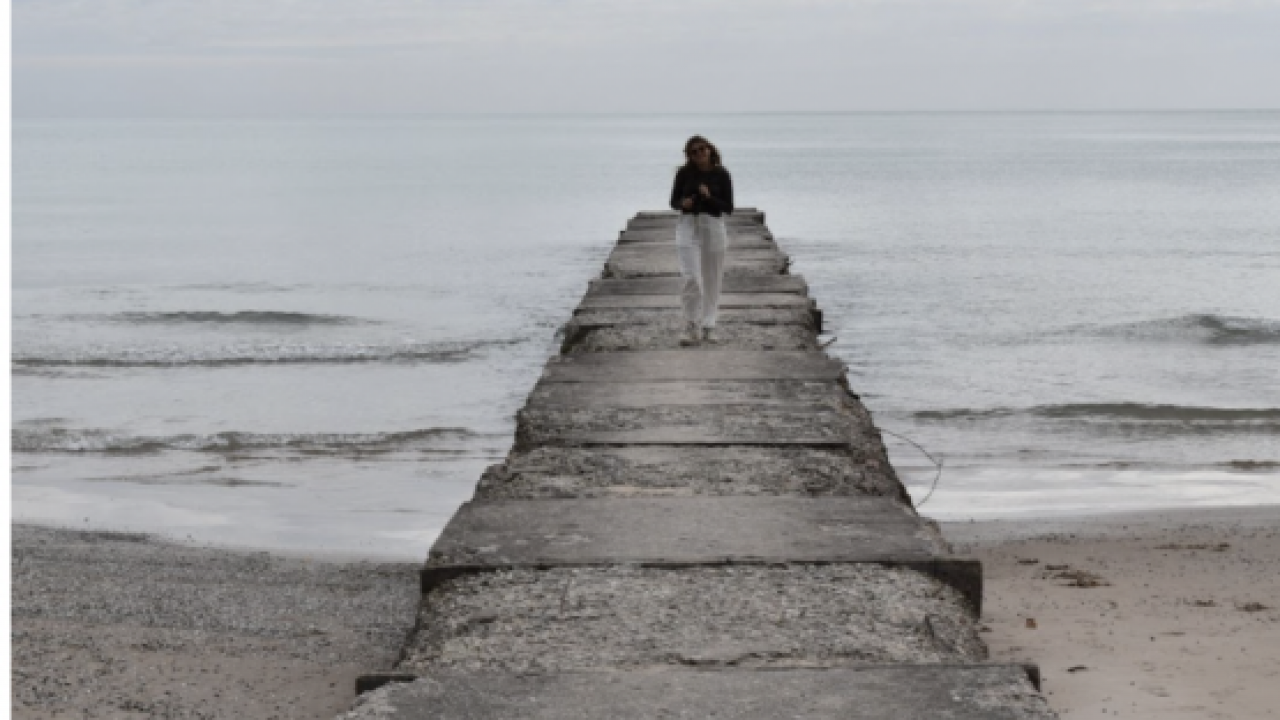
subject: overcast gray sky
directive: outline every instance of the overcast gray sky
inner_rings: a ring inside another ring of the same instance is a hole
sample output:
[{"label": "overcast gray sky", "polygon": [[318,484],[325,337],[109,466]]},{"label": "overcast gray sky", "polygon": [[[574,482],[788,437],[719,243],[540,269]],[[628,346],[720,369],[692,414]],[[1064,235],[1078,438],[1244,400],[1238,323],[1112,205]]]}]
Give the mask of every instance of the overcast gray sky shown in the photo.
[{"label": "overcast gray sky", "polygon": [[646,0],[639,2],[592,0],[12,0],[14,112],[17,116],[189,116],[447,112],[596,112],[1280,108],[1280,0]]}]

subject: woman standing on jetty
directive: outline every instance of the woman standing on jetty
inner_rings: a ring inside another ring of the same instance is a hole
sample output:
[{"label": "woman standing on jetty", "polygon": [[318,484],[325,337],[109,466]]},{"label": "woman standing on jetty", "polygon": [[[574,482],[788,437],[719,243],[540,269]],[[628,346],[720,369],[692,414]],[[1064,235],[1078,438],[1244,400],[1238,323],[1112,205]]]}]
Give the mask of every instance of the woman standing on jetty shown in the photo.
[{"label": "woman standing on jetty", "polygon": [[721,158],[715,146],[701,136],[695,135],[686,142],[684,149],[686,163],[677,171],[671,195],[670,207],[681,212],[676,231],[676,242],[681,276],[685,280],[681,295],[685,322],[685,336],[679,341],[682,346],[695,345],[702,341],[713,342],[713,330],[716,323],[727,239],[723,215],[733,213],[733,194],[730,173],[721,165]]}]

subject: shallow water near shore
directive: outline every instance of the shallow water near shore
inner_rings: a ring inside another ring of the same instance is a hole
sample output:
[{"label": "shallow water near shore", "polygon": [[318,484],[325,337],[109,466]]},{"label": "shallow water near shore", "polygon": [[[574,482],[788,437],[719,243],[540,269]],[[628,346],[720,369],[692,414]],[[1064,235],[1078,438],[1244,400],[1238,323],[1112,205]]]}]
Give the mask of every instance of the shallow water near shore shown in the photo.
[{"label": "shallow water near shore", "polygon": [[[1280,503],[1280,112],[1235,113],[481,117],[208,121],[16,121],[14,129],[13,354],[13,513],[16,520],[156,532],[221,544],[419,558],[487,465],[500,461],[512,441],[513,417],[558,342],[556,336],[630,215],[663,206],[681,142],[701,131],[721,145],[741,204],[759,207],[823,309],[832,346],[880,427],[912,439],[945,464],[938,488],[923,510],[939,518],[1027,517],[1164,507]],[[887,436],[893,459],[917,500],[927,494],[936,472],[915,446]]]}]

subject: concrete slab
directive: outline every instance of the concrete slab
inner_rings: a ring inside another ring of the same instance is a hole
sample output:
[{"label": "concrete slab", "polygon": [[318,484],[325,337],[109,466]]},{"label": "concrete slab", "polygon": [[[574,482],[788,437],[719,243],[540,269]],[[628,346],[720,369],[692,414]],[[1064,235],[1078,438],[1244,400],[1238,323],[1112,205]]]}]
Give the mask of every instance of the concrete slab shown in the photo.
[{"label": "concrete slab", "polygon": [[765,666],[803,668],[892,663],[981,662],[985,655],[972,607],[955,588],[914,568],[875,563],[758,563],[667,566],[629,564],[531,567],[499,569],[457,576],[425,593],[416,628],[395,671],[420,673],[451,669],[533,672],[641,668]]},{"label": "concrete slab", "polygon": [[[605,264],[603,275],[606,278],[616,278],[621,279],[655,277],[677,277],[681,274],[673,251],[668,257],[665,253],[660,256],[625,255],[609,259]],[[737,257],[731,254],[726,259],[725,273],[726,277],[744,276],[770,276],[784,274],[790,266],[790,259],[784,255],[770,259],[761,259],[746,257]]]},{"label": "concrete slab", "polygon": [[530,393],[525,408],[532,408],[561,406],[583,408],[645,408],[657,406],[693,406],[716,407],[731,405],[746,405],[761,407],[805,405],[845,410],[855,401],[839,383],[832,381],[727,381],[711,380],[680,383],[658,382],[632,382],[612,384],[538,382]]},{"label": "concrete slab", "polygon": [[834,381],[718,381],[626,383],[565,383],[540,381],[517,416],[517,448],[548,444],[597,445],[766,445],[789,444],[838,446],[865,441],[863,435],[879,440],[868,415],[857,400]]},{"label": "concrete slab", "polygon": [[[711,445],[716,446],[769,445],[844,446],[854,441],[856,434],[865,430],[856,417],[833,406],[794,403],[782,405],[759,405],[745,404],[710,406],[688,405],[661,405],[625,408],[599,407],[587,408],[563,405],[526,407],[517,414],[516,449],[547,445]],[[568,387],[580,387],[582,383],[559,383]]]},{"label": "concrete slab", "polygon": [[432,547],[423,577],[448,577],[459,568],[633,564],[656,565],[694,565],[732,563],[853,562],[941,560],[945,549],[938,542],[936,532],[904,505],[882,498],[837,498],[727,497],[470,501],[462,505]]},{"label": "concrete slab", "polygon": [[[567,326],[585,329],[618,325],[683,322],[682,309],[668,307],[664,308],[586,308],[572,317]],[[817,334],[815,311],[780,308],[730,308],[719,312],[718,327],[722,328],[727,325],[795,325]]]},{"label": "concrete slab", "polygon": [[[667,308],[681,308],[681,298],[677,295],[587,295],[582,301],[575,312],[592,309]],[[798,308],[808,310],[815,308],[815,302],[810,298],[794,294],[780,293],[727,293],[720,296],[719,308]]]},{"label": "concrete slab", "polygon": [[[625,245],[617,245],[609,257],[609,261],[647,259],[645,260],[666,259],[676,260],[675,246],[665,246],[656,244],[634,243]],[[737,261],[774,262],[787,259],[787,255],[776,249],[739,248],[731,246],[726,249],[726,262]]]},{"label": "concrete slab", "polygon": [[[606,325],[579,326],[571,322],[565,329],[561,350],[562,354],[593,352],[624,352],[650,350],[674,350],[683,348],[679,341],[685,336],[685,322],[678,313],[673,312],[664,316],[652,316],[635,322]],[[720,349],[771,351],[775,350],[816,351],[820,349],[812,324],[755,324],[732,322],[720,322],[713,343],[704,343],[701,347]]]},{"label": "concrete slab", "polygon": [[[586,295],[679,295],[684,285],[683,279],[663,278],[648,278],[632,280],[592,280]],[[766,277],[726,277],[722,287],[723,293],[788,293],[800,295],[808,295],[808,285],[801,276],[785,275]]]},{"label": "concrete slab", "polygon": [[1026,666],[986,664],[933,664],[848,667],[829,669],[695,669],[660,671],[645,670],[541,674],[436,672],[411,683],[390,684],[366,699],[346,720],[402,719],[409,720],[651,720],[657,718],[744,720],[1053,720],[1058,718],[1032,684]]},{"label": "concrete slab", "polygon": [[839,380],[845,372],[842,363],[820,352],[691,350],[687,351],[642,351],[636,352],[579,354],[550,358],[541,378],[549,382],[649,382],[707,380]]},{"label": "concrete slab", "polygon": [[981,614],[982,570],[977,560],[948,557],[937,529],[918,518],[906,506],[885,498],[809,498],[720,496],[714,497],[474,501],[463,504],[432,547],[422,577],[424,594],[450,578],[498,569],[614,565],[665,567],[735,564],[839,563],[844,564],[872,563],[915,570],[952,586]]},{"label": "concrete slab", "polygon": [[[735,237],[728,240],[727,247],[730,251],[781,251],[779,246],[773,239],[754,237]],[[619,242],[616,247],[624,251],[642,249],[660,249],[665,252],[676,253],[676,246],[673,238],[659,238],[655,237],[650,239],[631,239]]]},{"label": "concrete slab", "polygon": [[873,496],[893,498],[901,502],[911,502],[889,466],[881,441],[863,434],[856,443],[844,447],[768,446],[543,446],[524,451],[513,451],[503,464],[491,466],[483,474],[476,490],[476,498],[681,497],[712,495],[822,497],[839,496]]},{"label": "concrete slab", "polygon": [[[768,344],[763,338],[745,337],[756,334],[749,326],[792,326],[803,330],[805,343],[792,349],[817,349],[816,337],[823,332],[823,311],[819,309],[738,307],[729,307],[719,311],[717,330],[722,339],[727,341],[737,334],[749,343],[739,349],[769,350],[760,344]],[[683,331],[685,321],[682,308],[669,305],[665,307],[587,307],[578,309],[564,329],[566,349],[576,342],[575,335],[602,327],[626,325],[657,325],[641,332],[671,332],[677,335]],[[698,345],[702,349],[715,348],[717,343]],[[735,347],[731,342],[727,347]]]}]

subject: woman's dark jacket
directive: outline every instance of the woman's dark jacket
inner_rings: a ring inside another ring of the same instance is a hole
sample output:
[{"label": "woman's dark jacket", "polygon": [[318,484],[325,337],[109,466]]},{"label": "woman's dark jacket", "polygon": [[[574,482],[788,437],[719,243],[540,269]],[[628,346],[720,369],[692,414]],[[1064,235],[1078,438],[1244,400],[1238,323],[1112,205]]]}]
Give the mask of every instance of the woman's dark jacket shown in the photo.
[{"label": "woman's dark jacket", "polygon": [[[702,171],[692,165],[686,165],[679,170],[675,178],[669,206],[685,214],[704,214],[719,217],[723,214],[730,214],[733,210],[733,192],[730,174],[724,167],[718,166],[706,171]],[[682,209],[681,202],[687,198],[692,198],[694,202],[691,210]],[[707,185],[711,197],[703,197],[697,190],[701,184]]]}]

